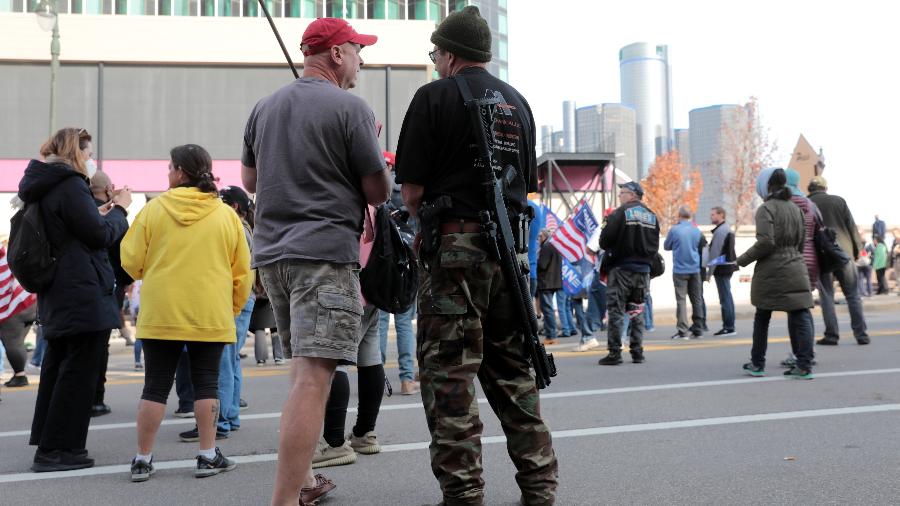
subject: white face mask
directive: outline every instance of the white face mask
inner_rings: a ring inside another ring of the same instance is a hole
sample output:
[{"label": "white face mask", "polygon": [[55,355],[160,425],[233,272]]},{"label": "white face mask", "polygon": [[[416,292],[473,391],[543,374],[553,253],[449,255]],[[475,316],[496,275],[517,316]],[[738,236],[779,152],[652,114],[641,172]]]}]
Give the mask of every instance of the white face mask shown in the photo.
[{"label": "white face mask", "polygon": [[85,164],[87,171],[88,178],[93,178],[97,171],[97,166],[94,160],[92,159],[88,159],[85,163]]}]

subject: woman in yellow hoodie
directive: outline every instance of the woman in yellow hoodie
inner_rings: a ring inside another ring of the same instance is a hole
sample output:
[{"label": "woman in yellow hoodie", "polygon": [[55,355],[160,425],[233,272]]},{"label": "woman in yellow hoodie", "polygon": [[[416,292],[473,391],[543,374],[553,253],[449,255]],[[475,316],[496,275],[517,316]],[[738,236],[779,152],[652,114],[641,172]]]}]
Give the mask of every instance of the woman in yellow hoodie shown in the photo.
[{"label": "woman in yellow hoodie", "polygon": [[205,477],[233,469],[235,465],[215,447],[215,426],[219,409],[217,393],[220,358],[225,344],[235,342],[235,317],[247,302],[252,285],[249,252],[242,225],[236,214],[219,199],[211,168],[212,162],[209,153],[200,146],[189,144],[171,149],[168,176],[169,190],[146,205],[138,215],[121,243],[122,267],[136,280],[142,280],[141,307],[137,324],[137,337],[142,340],[145,357],[145,382],[137,417],[138,451],[131,465],[132,481],[146,481],[153,472],[152,450],[156,434],[164,416],[167,398],[171,389],[179,356],[186,346],[190,358],[192,382],[195,392],[195,410],[200,438],[200,446],[195,477]]}]

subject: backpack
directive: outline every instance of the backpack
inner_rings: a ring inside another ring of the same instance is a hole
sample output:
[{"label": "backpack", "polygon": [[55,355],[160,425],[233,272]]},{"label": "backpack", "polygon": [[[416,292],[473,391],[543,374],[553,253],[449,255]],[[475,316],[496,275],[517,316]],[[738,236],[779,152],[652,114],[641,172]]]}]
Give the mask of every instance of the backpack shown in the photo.
[{"label": "backpack", "polygon": [[55,249],[51,243],[47,234],[39,202],[32,202],[27,204],[12,217],[7,252],[7,260],[14,277],[26,291],[33,293],[39,293],[48,288],[54,278],[58,260],[55,255]]},{"label": "backpack", "polygon": [[650,277],[655,278],[660,276],[665,273],[665,261],[661,254],[657,252],[651,262]]},{"label": "backpack", "polygon": [[418,287],[418,272],[412,249],[402,238],[399,229],[390,216],[386,206],[382,205],[377,208],[373,222],[375,234],[371,255],[360,273],[361,290],[367,301],[382,310],[392,314],[405,313],[415,301]]},{"label": "backpack", "polygon": [[818,209],[816,209],[815,220],[816,224],[813,238],[820,273],[831,273],[842,269],[850,260],[848,254],[842,250],[836,240],[836,234],[834,230],[826,226]]}]

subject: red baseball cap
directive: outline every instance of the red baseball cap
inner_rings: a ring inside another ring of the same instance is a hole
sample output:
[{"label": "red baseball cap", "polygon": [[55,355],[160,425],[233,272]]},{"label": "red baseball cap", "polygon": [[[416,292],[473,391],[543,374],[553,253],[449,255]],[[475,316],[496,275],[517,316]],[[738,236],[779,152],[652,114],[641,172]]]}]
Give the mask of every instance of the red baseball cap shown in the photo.
[{"label": "red baseball cap", "polygon": [[377,42],[377,36],[357,33],[353,27],[344,19],[334,18],[318,18],[307,27],[302,37],[301,44],[304,56],[309,56],[348,42],[359,44],[363,46],[371,46]]}]

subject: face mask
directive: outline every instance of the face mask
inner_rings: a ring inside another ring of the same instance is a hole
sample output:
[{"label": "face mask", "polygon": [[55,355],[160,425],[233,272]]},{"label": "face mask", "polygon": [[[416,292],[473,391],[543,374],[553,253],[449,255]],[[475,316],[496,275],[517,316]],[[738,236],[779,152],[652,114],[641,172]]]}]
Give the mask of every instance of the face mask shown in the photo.
[{"label": "face mask", "polygon": [[87,171],[88,178],[93,178],[97,171],[97,166],[94,160],[92,159],[88,159],[85,163],[85,164]]}]

